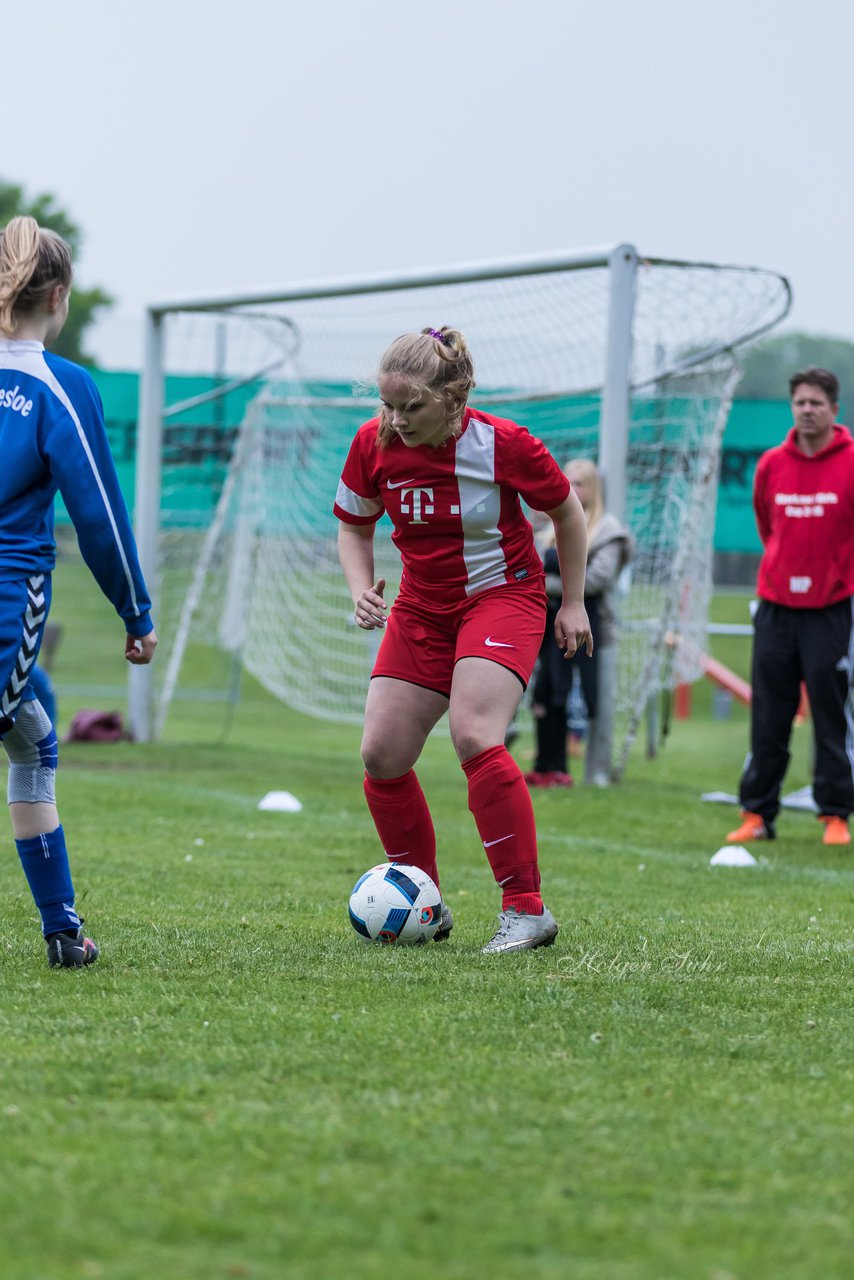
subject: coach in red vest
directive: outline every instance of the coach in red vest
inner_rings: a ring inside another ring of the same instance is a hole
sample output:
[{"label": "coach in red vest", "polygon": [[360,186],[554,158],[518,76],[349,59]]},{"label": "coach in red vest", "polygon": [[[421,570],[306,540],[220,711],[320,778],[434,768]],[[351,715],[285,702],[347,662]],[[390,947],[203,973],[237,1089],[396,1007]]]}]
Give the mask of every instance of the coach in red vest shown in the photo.
[{"label": "coach in red vest", "polygon": [[792,376],[789,383],[794,424],[783,443],[763,454],[756,468],[753,505],[764,550],[759,568],[752,665],[751,746],[740,782],[742,825],[726,837],[732,843],[774,838],[782,782],[790,759],[789,742],[802,682],[807,685],[815,731],[814,797],[824,829],[823,842],[831,846],[851,843],[847,817],[854,809],[854,724],[851,693],[854,653],[854,440],[846,427],[837,423],[839,388],[835,374],[813,366]]}]

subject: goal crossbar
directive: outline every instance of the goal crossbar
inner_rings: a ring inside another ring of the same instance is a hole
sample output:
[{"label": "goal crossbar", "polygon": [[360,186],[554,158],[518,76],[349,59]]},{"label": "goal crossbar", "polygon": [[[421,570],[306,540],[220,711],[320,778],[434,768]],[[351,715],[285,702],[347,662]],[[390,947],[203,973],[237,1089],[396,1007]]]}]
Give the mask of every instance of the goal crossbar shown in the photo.
[{"label": "goal crossbar", "polygon": [[[287,466],[315,468],[305,475],[316,510],[323,508],[341,442],[349,435],[354,412],[373,408],[362,368],[373,346],[439,309],[473,331],[482,362],[481,401],[525,423],[565,457],[589,451],[604,477],[609,511],[650,530],[667,510],[664,558],[684,567],[686,579],[702,580],[708,560],[673,557],[680,526],[708,544],[708,511],[717,487],[707,443],[718,437],[733,385],[734,351],[759,336],[785,315],[792,300],[788,280],[764,269],[643,256],[624,242],[564,252],[301,282],[234,293],[163,299],[147,307],[137,455],[135,522],[142,566],[156,596],[161,545],[185,528],[194,574],[177,635],[184,645],[218,539],[238,539],[240,555],[232,563],[231,586],[252,557],[254,514],[239,521],[227,507],[238,495],[232,478],[221,493],[205,540],[200,542],[202,524],[181,525],[182,515],[165,493],[161,530],[162,478],[175,482],[175,448],[181,448],[183,424],[202,421],[209,436],[226,424],[225,397],[263,390],[235,436],[237,418],[228,410],[229,435],[213,445],[224,458],[246,431],[266,432],[272,467],[282,467],[288,440],[304,441]],[[133,668],[130,674],[130,724],[136,739],[155,736],[155,684],[151,668]],[[313,517],[281,511],[270,526],[267,552],[288,555],[288,538],[317,536]],[[189,364],[193,326],[199,336],[222,333],[221,348],[252,336],[239,360],[208,355],[199,364]],[[237,448],[229,466],[244,465],[255,504],[270,501],[259,454]],[[641,618],[662,619],[662,596],[651,578],[632,590]],[[654,468],[688,467],[695,490],[682,489],[677,473],[659,501],[650,497]],[[203,380],[180,395],[170,383],[170,407],[165,406],[167,373],[176,373],[176,360]],[[671,593],[665,605],[685,627],[684,607],[702,611],[701,591],[686,605]],[[174,690],[181,666],[164,628],[164,653]],[[299,631],[285,642],[280,660],[299,669]],[[704,422],[680,438],[689,400]],[[639,631],[634,614],[627,620],[626,635]],[[658,663],[637,664],[658,679]],[[257,674],[250,642],[246,665]],[[324,441],[323,467],[315,446]],[[313,714],[333,714],[326,703]],[[205,405],[208,418],[192,418]],[[200,471],[187,484],[203,484]],[[311,710],[299,697],[291,705]]]},{"label": "goal crossbar", "polygon": [[543,274],[594,266],[607,266],[615,253],[624,248],[634,253],[633,246],[615,244],[582,249],[573,252],[523,256],[511,259],[487,260],[442,268],[430,267],[395,273],[379,273],[363,276],[349,276],[293,283],[236,294],[215,294],[184,299],[170,299],[148,304],[147,313],[156,316],[178,311],[189,312],[217,311],[225,309],[396,291],[412,288],[457,284]]}]

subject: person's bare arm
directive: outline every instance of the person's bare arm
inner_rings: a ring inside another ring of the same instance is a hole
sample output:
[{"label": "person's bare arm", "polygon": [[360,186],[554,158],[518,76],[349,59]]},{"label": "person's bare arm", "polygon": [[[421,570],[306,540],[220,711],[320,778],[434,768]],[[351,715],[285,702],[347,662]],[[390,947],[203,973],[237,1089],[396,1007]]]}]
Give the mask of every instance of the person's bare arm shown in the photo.
[{"label": "person's bare arm", "polygon": [[589,622],[583,601],[587,550],[587,532],[584,512],[576,495],[571,490],[564,502],[558,507],[546,513],[555,525],[555,544],[560,564],[563,600],[555,621],[555,634],[558,645],[564,652],[565,657],[572,657],[580,646],[584,646],[589,657],[593,652],[593,643]]},{"label": "person's bare arm", "polygon": [[384,628],[388,607],[382,597],[385,586],[385,579],[374,580],[374,535],[375,525],[351,525],[340,521],[338,535],[338,550],[339,558],[354,604],[354,618],[357,624],[364,629]]}]

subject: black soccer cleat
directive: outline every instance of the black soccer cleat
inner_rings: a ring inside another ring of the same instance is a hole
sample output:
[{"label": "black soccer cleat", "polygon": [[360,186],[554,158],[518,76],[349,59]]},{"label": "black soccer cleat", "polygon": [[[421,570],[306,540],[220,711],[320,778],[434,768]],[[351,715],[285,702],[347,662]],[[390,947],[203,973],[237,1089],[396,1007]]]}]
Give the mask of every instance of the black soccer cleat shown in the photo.
[{"label": "black soccer cleat", "polygon": [[453,917],[450,909],[443,901],[442,906],[441,922],[438,929],[433,936],[433,940],[439,942],[447,940],[453,927]]},{"label": "black soccer cleat", "polygon": [[82,926],[76,930],[68,930],[48,935],[46,939],[48,963],[50,967],[81,967],[92,964],[99,957],[99,949],[93,940],[84,936]]}]

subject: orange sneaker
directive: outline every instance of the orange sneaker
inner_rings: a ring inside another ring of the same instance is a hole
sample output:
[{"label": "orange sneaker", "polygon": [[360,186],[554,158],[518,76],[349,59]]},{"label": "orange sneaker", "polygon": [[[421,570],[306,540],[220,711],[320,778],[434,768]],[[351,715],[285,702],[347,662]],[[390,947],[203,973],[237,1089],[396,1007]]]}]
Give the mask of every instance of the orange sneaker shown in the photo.
[{"label": "orange sneaker", "polygon": [[727,834],[726,843],[741,844],[752,841],[775,838],[775,832],[772,824],[766,822],[760,815],[747,811],[741,811],[742,823],[738,828]]},{"label": "orange sneaker", "polygon": [[823,844],[828,845],[848,845],[851,841],[851,834],[848,827],[847,818],[835,815],[820,815],[819,819],[824,825]]}]

